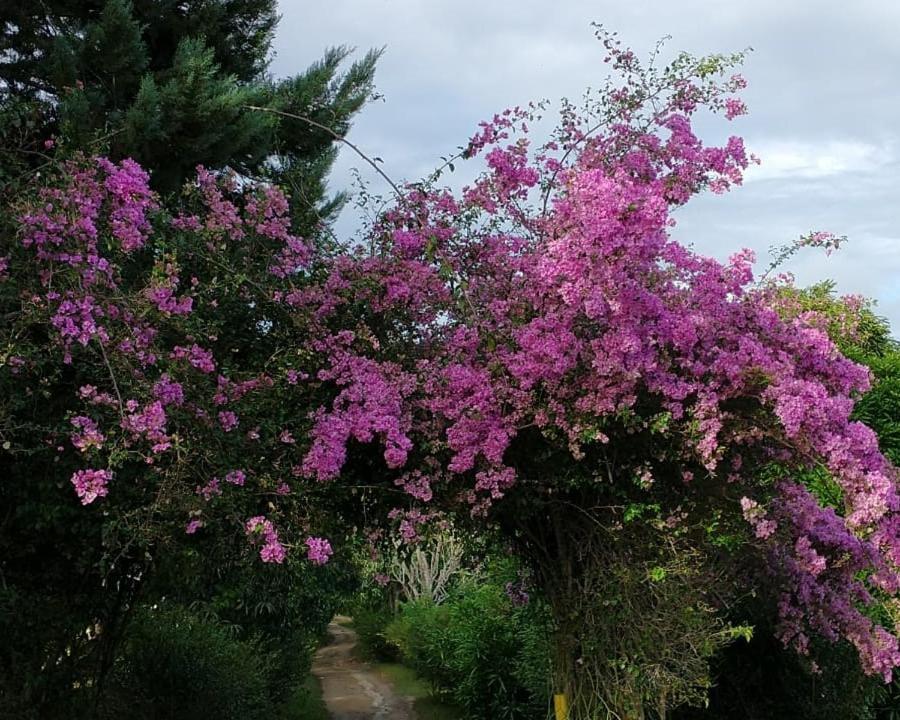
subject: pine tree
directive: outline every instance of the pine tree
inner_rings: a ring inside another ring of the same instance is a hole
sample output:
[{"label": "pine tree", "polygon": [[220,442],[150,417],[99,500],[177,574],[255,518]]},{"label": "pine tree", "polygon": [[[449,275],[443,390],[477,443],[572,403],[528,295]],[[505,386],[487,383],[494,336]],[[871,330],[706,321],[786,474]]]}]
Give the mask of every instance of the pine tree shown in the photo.
[{"label": "pine tree", "polygon": [[54,134],[68,147],[102,149],[115,158],[133,157],[153,172],[154,187],[164,192],[176,191],[199,163],[211,168],[229,167],[246,176],[271,178],[294,189],[294,215],[300,232],[310,232],[321,217],[332,217],[343,197],[327,197],[325,179],[335,157],[334,137],[291,118],[247,109],[252,105],[310,117],[343,134],[352,118],[370,97],[377,52],[370,52],[343,71],[350,50],[336,47],[300,75],[276,80],[267,73],[271,42],[277,19],[275,0],[85,0],[7,1],[0,8],[0,114],[27,101],[42,121],[34,123],[27,141],[1,151],[39,158],[46,138]]}]

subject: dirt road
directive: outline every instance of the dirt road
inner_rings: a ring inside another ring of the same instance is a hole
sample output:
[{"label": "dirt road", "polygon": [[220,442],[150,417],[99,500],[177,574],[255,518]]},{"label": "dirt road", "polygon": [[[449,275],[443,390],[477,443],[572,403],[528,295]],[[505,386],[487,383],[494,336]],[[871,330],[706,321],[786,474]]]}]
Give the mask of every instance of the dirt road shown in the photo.
[{"label": "dirt road", "polygon": [[390,684],[376,674],[365,664],[355,658],[353,651],[358,638],[353,630],[339,623],[349,619],[337,618],[328,626],[329,642],[317,651],[313,662],[312,673],[321,681],[324,700],[333,720],[415,720],[410,699],[397,696]]}]

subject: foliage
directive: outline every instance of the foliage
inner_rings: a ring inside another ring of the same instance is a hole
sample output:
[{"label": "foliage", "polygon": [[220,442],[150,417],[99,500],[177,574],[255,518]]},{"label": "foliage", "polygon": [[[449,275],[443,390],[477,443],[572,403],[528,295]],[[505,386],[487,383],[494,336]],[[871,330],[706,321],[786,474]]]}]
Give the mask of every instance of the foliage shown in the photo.
[{"label": "foliage", "polygon": [[[242,508],[222,499],[223,527],[185,516],[166,494],[144,494],[139,488],[159,475],[130,448],[111,462],[131,462],[131,471],[115,472],[124,492],[103,511],[84,513],[73,496],[71,479],[78,471],[83,498],[101,497],[109,468],[83,468],[81,460],[99,450],[90,411],[78,419],[78,388],[106,385],[104,398],[127,391],[128,381],[154,363],[104,362],[103,354],[61,365],[48,349],[56,332],[31,313],[27,253],[22,255],[22,206],[55,184],[74,167],[103,176],[95,158],[86,162],[83,152],[139,159],[153,174],[154,189],[177,192],[201,162],[216,172],[232,166],[248,178],[276,179],[294,192],[272,223],[318,243],[345,196],[328,194],[325,180],[336,154],[333,136],[308,125],[244,107],[250,105],[309,115],[345,134],[354,115],[371,96],[375,52],[348,66],[349,50],[334,47],[303,73],[275,81],[266,72],[277,15],[274,0],[232,0],[195,3],[115,0],[12,2],[0,6],[0,318],[0,462],[4,468],[0,482],[0,582],[5,622],[0,654],[0,707],[46,716],[75,717],[93,707],[94,698],[75,708],[71,685],[100,689],[127,628],[130,610],[143,599],[176,596],[186,605],[197,603],[206,617],[226,618],[243,638],[257,632],[291,634],[296,667],[308,664],[309,646],[342,591],[344,580],[318,585],[323,574],[302,576],[304,590],[293,589],[298,562],[280,578],[247,561],[247,544],[234,542],[237,527],[265,506],[265,494],[287,486],[269,485]],[[258,325],[271,321],[238,290],[254,281],[254,272],[222,272],[227,251],[208,234],[148,233],[145,225],[160,201],[137,189],[122,171],[118,216],[101,219],[97,250],[104,260],[115,242],[109,223],[148,241],[117,270],[120,291],[140,298],[132,316],[183,311],[193,302],[166,289],[172,260],[182,265],[181,292],[187,290],[197,250],[208,249],[208,306],[181,330],[199,334],[240,371],[252,376],[281,340]],[[208,537],[206,565],[183,529],[191,522]],[[70,458],[73,421],[82,423],[85,456]],[[105,443],[124,435],[122,408],[107,407],[116,416]],[[58,213],[87,211],[87,206],[55,196]],[[190,196],[172,203],[172,213],[190,210],[200,190],[195,187]],[[86,235],[60,239],[78,257]],[[157,305],[136,284],[152,278]],[[88,205],[100,196],[72,195]],[[147,186],[143,169],[130,179]],[[138,425],[152,416],[132,412]],[[87,403],[94,413],[107,406]],[[240,252],[229,260],[244,264]]]},{"label": "foliage", "polygon": [[279,116],[250,110],[246,106],[263,106],[327,122],[336,132],[345,133],[352,117],[370,97],[376,52],[340,71],[350,52],[344,48],[333,48],[302,74],[274,81],[266,73],[277,16],[275,0],[220,0],[198,3],[98,0],[76,3],[55,0],[37,4],[23,0],[11,0],[0,11],[0,107],[22,102],[34,107],[38,121],[25,136],[14,138],[13,151],[42,162],[56,151],[44,145],[49,136],[77,149],[106,147],[114,159],[131,157],[153,172],[155,188],[176,192],[200,164],[216,168],[230,166],[246,175],[276,177],[295,193],[294,218],[306,233],[332,214],[343,197],[326,198],[325,179],[334,159],[333,137],[310,126],[283,122]]},{"label": "foliage", "polygon": [[[610,714],[624,707],[631,715],[666,718],[673,708],[683,706],[704,707],[713,680],[708,662],[737,638],[750,639],[753,630],[748,626],[729,625],[716,610],[708,590],[714,585],[725,598],[733,594],[726,575],[711,576],[709,559],[686,540],[686,534],[654,532],[635,522],[617,534],[586,534],[584,544],[574,556],[584,569],[560,587],[563,577],[554,573],[547,595],[554,608],[556,644],[556,687],[563,686],[568,676],[584,679],[573,684],[568,701],[576,717],[589,717],[597,698],[602,698]],[[592,542],[610,545],[604,552],[592,546]]]},{"label": "foliage", "polygon": [[[887,687],[864,677],[855,664],[848,648],[815,641],[814,664],[786,653],[772,637],[773,613],[764,595],[747,595],[728,612],[731,617],[752,623],[756,630],[751,641],[730,647],[714,662],[715,685],[711,692],[709,708],[698,716],[704,718],[782,717],[803,718],[890,718],[896,715],[898,706],[896,681]],[[872,374],[872,388],[855,403],[854,416],[876,431],[881,449],[895,464],[899,458],[895,418],[900,417],[900,404],[896,399],[898,349],[885,320],[877,316],[871,302],[856,296],[837,297],[832,281],[803,289],[778,287],[780,312],[789,317],[803,316],[806,321],[824,330],[846,355],[867,366]],[[839,487],[828,473],[819,469],[802,474],[803,483],[824,503],[840,509],[844,501]],[[683,717],[698,718],[697,711],[692,710]]]},{"label": "foliage", "polygon": [[109,717],[119,717],[123,711],[136,718],[170,719],[213,717],[225,720],[253,720],[271,717],[274,711],[272,689],[279,683],[272,654],[256,641],[236,639],[227,627],[200,619],[178,608],[157,608],[141,610],[134,622],[111,680]]},{"label": "foliage", "polygon": [[542,607],[536,604],[519,607],[512,605],[500,582],[471,579],[459,584],[443,604],[435,605],[428,600],[406,603],[385,632],[386,637],[399,648],[403,660],[440,693],[462,708],[470,718],[533,718],[545,716],[549,701],[549,618]]},{"label": "foliage", "polygon": [[[206,170],[181,209],[201,212],[173,218],[162,212],[143,172],[135,163],[76,158],[60,170],[61,184],[40,189],[31,206],[19,205],[21,246],[12,249],[13,276],[0,284],[6,317],[0,381],[5,389],[0,418],[8,477],[29,479],[0,485],[4,506],[16,509],[3,517],[4,578],[19,591],[11,596],[24,604],[15,614],[38,613],[49,644],[32,644],[33,656],[4,678],[12,683],[41,677],[42,695],[31,700],[38,706],[66,701],[68,684],[87,681],[108,669],[127,614],[161,560],[169,563],[194,536],[216,534],[222,551],[240,537],[238,563],[255,548],[269,560],[283,559],[284,544],[309,541],[257,530],[249,521],[269,511],[272,498],[296,509],[294,516],[311,518],[310,496],[291,495],[291,427],[306,414],[282,396],[296,379],[295,360],[280,345],[292,325],[265,294],[254,301],[250,289],[292,271],[309,246],[290,232],[286,198],[272,188],[246,188],[235,204]],[[181,578],[171,576],[173,589],[156,584],[157,593],[205,601],[223,588],[193,586],[193,598]],[[256,590],[277,590],[279,595],[254,599],[253,603],[286,602],[291,591],[286,577],[276,584],[257,583]],[[104,499],[117,481],[122,492],[96,514],[78,509]],[[221,274],[230,244],[242,274]],[[98,636],[85,636],[83,629],[98,623],[105,631]],[[322,562],[323,541],[316,539],[314,562]],[[212,255],[213,241],[224,226],[229,229]],[[328,612],[335,600],[325,598],[316,612]],[[29,266],[46,268],[39,276],[19,271]],[[247,453],[262,438],[269,451]],[[49,673],[37,671],[58,655]],[[283,613],[282,621],[295,622],[296,614]],[[12,684],[12,695],[31,692]],[[213,507],[220,526],[205,515]],[[280,364],[278,384],[269,372]]]},{"label": "foliage", "polygon": [[461,569],[464,551],[462,543],[450,532],[440,532],[428,542],[421,542],[411,548],[406,546],[399,540],[395,542],[394,551],[389,561],[389,578],[399,586],[402,599],[409,601],[428,600],[439,605],[445,598],[454,578]]},{"label": "foliage", "polygon": [[200,618],[228,626],[238,639],[256,638],[261,645],[271,650],[270,655],[277,671],[278,686],[270,689],[273,698],[284,697],[310,667],[312,656],[329,622],[344,601],[357,587],[355,572],[341,559],[321,568],[291,554],[277,568],[267,565],[261,566],[258,557],[248,557],[239,547],[246,542],[224,529],[218,532],[207,526],[204,533],[179,548],[170,548],[159,560],[143,591],[145,596],[165,597],[167,601],[188,607]]},{"label": "foliage", "polygon": [[386,636],[386,630],[395,617],[395,612],[385,597],[380,598],[371,596],[364,598],[358,598],[353,608],[353,627],[359,638],[358,647],[363,658],[381,662],[398,660],[399,655],[398,646]]},{"label": "foliage", "polygon": [[297,685],[280,711],[279,720],[329,720],[330,716],[322,698],[322,691],[318,681],[311,675],[306,678],[304,683]]},{"label": "foliage", "polygon": [[675,720],[748,720],[758,718],[790,718],[800,720],[827,720],[831,718],[846,720],[872,720],[877,717],[875,709],[883,692],[884,684],[866,676],[860,671],[852,648],[814,640],[815,666],[808,659],[786,651],[775,636],[770,608],[756,598],[747,597],[741,609],[742,617],[753,622],[755,631],[751,641],[737,643],[725,649],[711,664],[716,680],[710,690],[708,707],[677,710],[670,716]]}]

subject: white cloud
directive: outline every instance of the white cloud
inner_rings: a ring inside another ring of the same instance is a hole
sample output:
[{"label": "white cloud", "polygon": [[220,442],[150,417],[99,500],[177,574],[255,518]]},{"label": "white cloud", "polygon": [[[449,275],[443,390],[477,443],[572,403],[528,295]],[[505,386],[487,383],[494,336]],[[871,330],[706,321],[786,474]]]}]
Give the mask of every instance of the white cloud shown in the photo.
[{"label": "white cloud", "polygon": [[895,158],[892,144],[881,146],[866,142],[846,140],[819,143],[796,141],[765,141],[753,145],[753,150],[762,160],[761,164],[747,171],[746,182],[778,179],[819,179],[846,173],[871,173],[879,171],[894,162]]}]

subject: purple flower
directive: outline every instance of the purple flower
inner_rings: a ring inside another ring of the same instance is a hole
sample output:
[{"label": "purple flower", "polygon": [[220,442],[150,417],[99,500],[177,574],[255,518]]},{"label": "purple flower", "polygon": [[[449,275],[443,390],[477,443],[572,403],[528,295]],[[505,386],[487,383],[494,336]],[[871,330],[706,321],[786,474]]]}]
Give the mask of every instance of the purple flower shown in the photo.
[{"label": "purple flower", "polygon": [[324,565],[328,562],[333,552],[330,542],[326,539],[311,536],[306,539],[307,551],[307,559],[314,564],[319,566]]},{"label": "purple flower", "polygon": [[185,533],[190,535],[191,534],[195,534],[197,530],[203,527],[203,522],[199,518],[195,518],[190,520],[187,524],[185,528]]},{"label": "purple flower", "polygon": [[240,486],[244,486],[246,479],[246,474],[241,470],[235,470],[226,474],[225,481],[232,484]]},{"label": "purple flower", "polygon": [[86,505],[90,504],[100,497],[105,497],[108,493],[107,485],[112,478],[112,473],[108,470],[101,470],[87,469],[75,472],[72,477],[71,481],[75,489],[76,495],[80,498],[82,505]]}]

